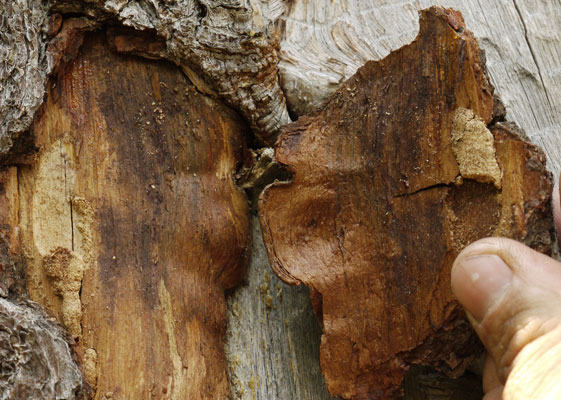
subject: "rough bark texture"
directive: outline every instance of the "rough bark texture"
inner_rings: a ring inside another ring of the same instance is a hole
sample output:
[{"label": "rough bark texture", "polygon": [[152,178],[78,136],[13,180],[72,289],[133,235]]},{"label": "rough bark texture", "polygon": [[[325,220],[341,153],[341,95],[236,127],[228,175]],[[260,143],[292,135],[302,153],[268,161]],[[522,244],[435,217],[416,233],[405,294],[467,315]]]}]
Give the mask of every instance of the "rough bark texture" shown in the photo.
[{"label": "rough bark texture", "polygon": [[208,1],[184,0],[172,3],[163,1],[110,1],[103,2],[101,9],[114,15],[125,25],[140,30],[152,29],[166,41],[165,57],[182,66],[187,75],[200,74],[210,88],[215,91],[247,118],[257,138],[263,143],[273,143],[279,128],[290,121],[285,104],[284,96],[278,82],[277,70],[279,37],[272,22],[283,9],[273,2],[272,9],[264,2],[244,0],[236,1]]},{"label": "rough bark texture", "polygon": [[81,395],[82,385],[82,377],[80,371],[73,361],[70,349],[63,329],[51,320],[47,316],[38,305],[30,302],[12,302],[4,298],[0,298],[0,399],[4,400],[15,399],[52,399],[69,400],[77,398]]},{"label": "rough bark texture", "polygon": [[479,238],[493,235],[512,237],[546,253],[550,251],[552,230],[549,203],[552,186],[542,151],[521,139],[511,125],[499,122],[504,116],[487,76],[476,40],[465,28],[461,14],[439,7],[422,12],[418,39],[379,62],[369,62],[340,88],[321,111],[287,127],[275,147],[276,159],[294,173],[293,182],[270,185],[260,200],[263,233],[273,269],[285,282],[310,285],[315,308],[323,323],[321,364],[330,393],[353,399],[390,398],[399,392],[404,372],[410,363],[430,364],[453,375],[460,374],[475,354],[465,345],[474,341],[468,324],[463,321],[449,286],[450,268],[455,257],[464,246]]},{"label": "rough bark texture", "polygon": [[31,123],[34,114],[42,102],[47,75],[50,70],[45,47],[47,19],[47,9],[41,0],[16,0],[0,2],[0,135],[0,160],[4,158],[12,148],[20,133],[27,129]]},{"label": "rough bark texture", "polygon": [[[54,0],[46,2],[38,0],[19,0],[1,3],[2,29],[0,36],[0,81],[4,83],[0,89],[0,157],[5,156],[21,133],[27,129],[43,98],[47,76],[56,65],[56,56],[48,52],[50,34],[56,33],[62,18],[58,13],[87,16],[92,21],[105,21],[116,18],[124,25],[139,31],[153,31],[162,39],[163,46],[158,52],[158,57],[167,59],[179,65],[202,89],[220,95],[229,104],[239,110],[249,122],[259,142],[272,145],[280,127],[290,121],[277,73],[279,35],[273,23],[284,10],[282,2],[265,2],[242,0],[237,2],[184,0],[171,3],[166,1],[76,1]],[[56,13],[49,19],[48,12]]]},{"label": "rough bark texture", "polygon": [[15,187],[19,195],[19,223],[21,246],[27,266],[27,284],[30,297],[59,319],[74,337],[76,351],[86,379],[97,399],[187,398],[192,399],[225,398],[229,396],[226,361],[223,351],[226,317],[224,291],[239,282],[249,251],[249,211],[246,196],[234,185],[233,175],[243,150],[243,138],[246,126],[238,115],[221,103],[200,94],[176,66],[110,53],[102,32],[87,36],[77,58],[50,83],[46,100],[31,129],[37,153],[20,161]]}]

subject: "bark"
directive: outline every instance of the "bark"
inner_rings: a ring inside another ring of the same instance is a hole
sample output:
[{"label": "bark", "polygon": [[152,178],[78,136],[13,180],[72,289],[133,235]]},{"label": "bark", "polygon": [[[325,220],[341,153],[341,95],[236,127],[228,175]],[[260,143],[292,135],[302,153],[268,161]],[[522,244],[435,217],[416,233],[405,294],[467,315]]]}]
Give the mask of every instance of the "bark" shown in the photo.
[{"label": "bark", "polygon": [[0,28],[0,160],[4,158],[12,148],[22,132],[29,128],[34,114],[42,102],[47,75],[50,70],[45,47],[47,19],[47,9],[40,0],[16,0],[4,2],[0,6],[1,21]]},{"label": "bark", "polygon": [[488,236],[503,236],[517,239],[544,253],[551,253],[553,226],[549,204],[552,186],[542,150],[522,140],[510,125],[499,121],[505,117],[490,85],[476,40],[466,28],[460,13],[441,8],[432,8],[421,13],[419,37],[379,62],[368,62],[334,94],[321,111],[286,127],[275,148],[275,158],[295,175],[291,183],[279,182],[268,187],[260,198],[260,214],[265,242],[273,269],[287,283],[308,285],[312,290],[312,300],[323,327],[321,365],[330,393],[351,399],[394,398],[400,390],[404,373],[410,364],[428,364],[455,377],[461,374],[477,354],[473,334],[450,290],[450,272],[454,258],[470,242]]},{"label": "bark", "polygon": [[365,4],[360,0],[338,1],[327,6],[323,0],[293,0],[280,20],[281,40],[279,72],[289,108],[295,115],[302,115],[318,107],[368,60],[378,60],[413,40],[418,32],[418,11],[434,5],[446,6],[460,11],[486,53],[488,70],[493,84],[502,97],[510,116],[528,135],[531,140],[545,150],[550,162],[549,167],[556,175],[561,171],[561,136],[557,134],[561,128],[561,97],[557,95],[561,90],[561,80],[559,76],[561,31],[559,27],[561,9],[557,0],[507,0],[470,1],[454,0],[431,0],[387,1]]},{"label": "bark", "polygon": [[218,94],[229,104],[239,110],[249,122],[258,141],[262,144],[273,144],[280,127],[290,121],[277,75],[278,49],[278,35],[273,23],[283,9],[281,2],[251,2],[247,0],[232,4],[225,2],[184,0],[172,3],[161,1],[76,1],[54,0],[46,2],[38,0],[19,0],[6,3],[0,10],[4,16],[6,28],[1,37],[3,60],[0,66],[0,79],[5,82],[0,91],[3,121],[0,125],[0,156],[5,156],[21,132],[28,129],[34,114],[41,103],[48,74],[56,67],[56,54],[48,53],[49,34],[56,33],[62,16],[54,14],[50,20],[46,13],[81,14],[96,22],[118,19],[123,25],[133,27],[136,31],[154,31],[165,44],[158,52],[158,58],[165,58],[179,65],[192,80],[200,83],[203,90]]},{"label": "bark", "polygon": [[28,302],[14,302],[0,297],[0,354],[1,358],[0,369],[0,399],[42,399],[47,398],[69,400],[80,397],[82,392],[82,379],[80,371],[73,361],[71,352],[63,329],[47,317],[43,310],[35,304]]},{"label": "bark", "polygon": [[[44,178],[37,179],[38,160],[48,153],[49,140],[34,143],[27,129],[44,98],[49,72],[58,80],[71,79],[64,73],[82,46],[83,31],[108,30],[108,44],[116,51],[171,61],[180,67],[198,90],[213,98],[220,97],[248,121],[256,138],[249,143],[272,143],[281,125],[290,121],[283,102],[285,93],[295,116],[318,106],[368,59],[379,58],[413,39],[416,33],[417,9],[426,7],[431,1],[381,2],[368,6],[353,0],[325,4],[323,0],[213,2],[201,1],[61,1],[17,0],[0,3],[2,19],[0,34],[0,155],[3,163],[0,191],[0,287],[3,296],[18,297],[26,294],[25,269],[42,264],[37,253],[24,252],[21,244],[32,243],[30,228],[20,229],[20,217],[34,219],[19,208],[20,177],[28,177],[33,185]],[[329,399],[319,369],[319,330],[305,288],[287,286],[271,273],[259,240],[261,233],[253,222],[254,244],[246,284],[239,288],[229,302],[228,358],[234,398],[290,398]],[[559,171],[559,121],[556,71],[559,64],[559,9],[552,2],[508,2],[491,0],[483,11],[476,2],[445,1],[462,11],[487,51],[492,81],[503,95],[511,117],[527,130],[531,139],[543,145],[554,171]],[[47,298],[53,303],[46,308],[62,322],[62,303],[75,304],[78,280],[56,266],[76,266],[77,250],[65,251],[66,245],[56,249],[42,263]],[[476,377],[450,381],[432,370],[413,368],[403,382],[407,398],[471,398],[477,390]],[[287,177],[275,166],[266,166],[270,150],[254,151],[256,166],[242,183],[253,198],[266,183]],[[53,223],[54,236],[67,231],[69,213],[79,226],[87,210],[79,197],[60,206],[60,229]],[[81,338],[77,349],[87,380],[93,383],[99,375],[96,350],[85,347]],[[85,74],[74,93],[92,93],[90,76]],[[134,280],[136,287],[150,291],[153,274],[148,280]],[[24,192],[22,207],[34,208],[33,196]],[[68,307],[66,320],[75,330],[77,318]],[[37,159],[20,157],[25,151],[38,151]],[[75,227],[76,247],[82,242],[80,227]],[[119,398],[118,392],[98,392],[99,396]],[[146,314],[161,316],[163,311],[155,308]],[[50,325],[42,325],[50,336],[56,337]],[[86,196],[97,196],[98,189],[89,188]],[[91,302],[78,291],[81,305]],[[113,290],[116,307],[124,307]],[[72,360],[60,358],[61,362],[71,368]],[[144,254],[140,245],[130,253]],[[127,104],[128,95],[114,104]],[[53,187],[60,187],[61,177],[54,180]],[[125,239],[115,234],[117,246]],[[197,121],[197,112],[191,112],[191,121]],[[145,149],[145,143],[135,142],[137,147]],[[87,282],[85,270],[80,286]],[[281,80],[277,81],[277,59]],[[91,246],[101,251],[100,242]],[[173,307],[182,300],[172,299]],[[119,197],[119,206],[127,202]],[[136,386],[136,379],[126,383]],[[49,112],[60,112],[57,106]],[[18,234],[25,231],[25,240]]]}]

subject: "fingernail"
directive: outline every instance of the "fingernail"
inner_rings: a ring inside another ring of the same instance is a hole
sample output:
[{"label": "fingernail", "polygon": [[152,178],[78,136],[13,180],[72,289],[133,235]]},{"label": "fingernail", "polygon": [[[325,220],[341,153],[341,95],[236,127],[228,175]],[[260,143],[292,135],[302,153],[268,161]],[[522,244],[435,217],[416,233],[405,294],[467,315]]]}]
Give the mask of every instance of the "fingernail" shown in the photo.
[{"label": "fingernail", "polygon": [[468,257],[458,260],[457,264],[453,267],[451,278],[451,283],[453,292],[469,313],[480,323],[485,314],[495,298],[509,284],[512,279],[513,274],[511,270],[500,256],[489,254]]}]

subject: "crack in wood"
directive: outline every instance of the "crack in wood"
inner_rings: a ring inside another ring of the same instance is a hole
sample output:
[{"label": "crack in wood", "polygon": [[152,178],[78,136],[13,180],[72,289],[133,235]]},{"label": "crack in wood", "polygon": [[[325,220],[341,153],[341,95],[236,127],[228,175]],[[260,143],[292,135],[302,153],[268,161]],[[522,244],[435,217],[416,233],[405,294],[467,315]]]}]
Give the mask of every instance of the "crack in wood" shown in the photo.
[{"label": "crack in wood", "polygon": [[548,104],[550,108],[551,112],[553,112],[554,108],[552,103],[550,99],[548,87],[545,84],[542,74],[540,66],[537,60],[537,58],[532,45],[529,39],[528,34],[528,30],[526,24],[526,22],[523,17],[520,9],[517,3],[517,0],[512,0],[515,9],[522,24],[524,33],[524,37],[537,70]]}]

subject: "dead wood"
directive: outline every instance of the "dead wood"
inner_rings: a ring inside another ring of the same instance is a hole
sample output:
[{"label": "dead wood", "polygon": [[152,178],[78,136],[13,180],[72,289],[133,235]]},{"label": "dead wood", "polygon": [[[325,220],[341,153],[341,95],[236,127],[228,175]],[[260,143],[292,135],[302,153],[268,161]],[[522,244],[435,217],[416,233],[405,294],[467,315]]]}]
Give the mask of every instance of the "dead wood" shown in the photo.
[{"label": "dead wood", "polygon": [[[44,103],[32,127],[36,153],[20,160],[20,164],[2,175],[6,209],[0,217],[16,235],[6,240],[24,258],[29,296],[62,322],[73,338],[80,365],[96,399],[113,398],[145,399],[152,398],[218,399],[230,396],[223,347],[226,319],[225,290],[236,285],[243,273],[249,250],[249,208],[243,191],[234,185],[233,176],[243,151],[246,126],[240,116],[222,103],[199,93],[178,68],[165,62],[154,62],[137,57],[116,55],[110,51],[104,33],[89,33],[75,58],[51,80]],[[75,48],[73,38],[61,47]]]},{"label": "dead wood", "polygon": [[329,392],[350,399],[391,398],[398,393],[404,373],[411,364],[432,365],[451,375],[459,375],[478,352],[472,332],[450,290],[450,270],[455,256],[470,242],[486,236],[512,237],[548,254],[553,232],[549,204],[552,186],[542,150],[522,140],[511,125],[495,122],[501,118],[477,43],[458,12],[438,7],[421,12],[420,32],[415,41],[378,62],[369,62],[338,90],[320,111],[286,127],[275,147],[275,158],[295,175],[292,182],[271,184],[260,198],[260,215],[264,238],[273,269],[285,282],[309,285],[317,314],[323,323],[321,362]]}]

